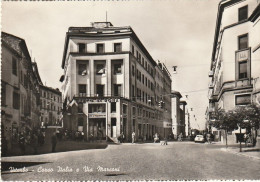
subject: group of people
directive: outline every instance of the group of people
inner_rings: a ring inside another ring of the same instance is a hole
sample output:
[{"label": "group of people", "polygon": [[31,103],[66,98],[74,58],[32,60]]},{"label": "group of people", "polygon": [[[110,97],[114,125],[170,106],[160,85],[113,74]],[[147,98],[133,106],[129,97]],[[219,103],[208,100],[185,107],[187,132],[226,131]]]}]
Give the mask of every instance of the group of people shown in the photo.
[{"label": "group of people", "polygon": [[27,134],[24,132],[20,132],[19,134],[19,138],[18,142],[20,149],[23,155],[24,153],[25,155],[25,149],[26,145],[31,146],[34,150],[34,154],[37,154],[38,152],[38,146],[42,146],[45,142],[45,133],[39,130],[37,131],[28,132]]}]

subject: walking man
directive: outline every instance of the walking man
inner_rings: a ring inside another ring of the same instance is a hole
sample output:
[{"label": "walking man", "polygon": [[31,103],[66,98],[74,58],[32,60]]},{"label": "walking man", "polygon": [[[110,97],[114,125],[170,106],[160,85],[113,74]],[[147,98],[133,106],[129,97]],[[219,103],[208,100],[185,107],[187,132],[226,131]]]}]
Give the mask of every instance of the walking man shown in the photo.
[{"label": "walking man", "polygon": [[132,135],[132,144],[135,143],[135,132],[133,132]]}]

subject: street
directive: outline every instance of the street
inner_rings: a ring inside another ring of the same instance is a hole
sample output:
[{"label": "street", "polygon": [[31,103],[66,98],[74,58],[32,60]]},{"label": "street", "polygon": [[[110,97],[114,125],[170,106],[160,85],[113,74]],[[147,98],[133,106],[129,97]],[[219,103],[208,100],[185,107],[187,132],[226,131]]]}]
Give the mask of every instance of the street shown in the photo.
[{"label": "street", "polygon": [[[64,152],[48,154],[23,156],[9,157],[3,158],[2,168],[8,164],[8,170],[2,171],[2,179],[5,180],[78,180],[185,180],[206,180],[213,179],[224,180],[260,179],[260,161],[226,152],[219,150],[225,146],[214,144],[202,144],[190,142],[170,142],[167,146],[157,143],[133,144],[109,145],[104,149],[83,150],[79,151]],[[7,163],[16,161],[14,164]],[[12,166],[13,172],[10,171]]]}]

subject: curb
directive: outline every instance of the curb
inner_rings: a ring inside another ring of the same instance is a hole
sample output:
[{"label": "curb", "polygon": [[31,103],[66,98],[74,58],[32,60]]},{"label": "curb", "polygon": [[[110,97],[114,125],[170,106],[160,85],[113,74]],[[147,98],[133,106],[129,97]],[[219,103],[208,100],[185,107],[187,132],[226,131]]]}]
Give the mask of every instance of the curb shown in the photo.
[{"label": "curb", "polygon": [[260,157],[253,156],[247,155],[241,152],[236,152],[229,149],[223,148],[219,149],[222,150],[222,151],[232,153],[238,155],[243,156],[254,159],[260,160]]}]

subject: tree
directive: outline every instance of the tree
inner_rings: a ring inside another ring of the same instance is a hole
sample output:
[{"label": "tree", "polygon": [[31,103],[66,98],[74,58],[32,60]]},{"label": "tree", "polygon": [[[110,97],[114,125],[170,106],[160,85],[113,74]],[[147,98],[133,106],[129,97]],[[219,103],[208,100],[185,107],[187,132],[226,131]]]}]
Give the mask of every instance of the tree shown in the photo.
[{"label": "tree", "polygon": [[236,107],[234,110],[226,111],[222,109],[217,110],[214,117],[215,119],[214,121],[210,122],[211,126],[212,126],[218,129],[222,129],[225,130],[226,136],[226,148],[227,146],[227,133],[228,131],[232,131],[236,129],[238,129],[238,127],[245,128],[249,131],[251,132],[252,130],[252,137],[253,145],[254,147],[256,143],[257,131],[259,129],[260,123],[260,107],[254,104],[250,104],[250,105]]},{"label": "tree", "polygon": [[224,130],[225,131],[226,139],[226,147],[228,147],[227,142],[227,133],[230,131],[232,131],[238,128],[238,123],[236,119],[235,113],[232,111],[226,111],[222,109],[218,109],[220,110],[215,111],[215,117],[214,115],[215,120],[210,122],[211,126],[212,126],[220,130]]},{"label": "tree", "polygon": [[253,147],[254,146],[256,145],[257,131],[259,129],[260,123],[260,107],[254,104],[251,104],[249,105],[237,107],[235,111],[237,116],[236,116],[242,128],[246,128],[248,133],[249,132],[253,135],[251,135],[253,143]]}]

